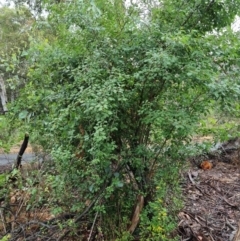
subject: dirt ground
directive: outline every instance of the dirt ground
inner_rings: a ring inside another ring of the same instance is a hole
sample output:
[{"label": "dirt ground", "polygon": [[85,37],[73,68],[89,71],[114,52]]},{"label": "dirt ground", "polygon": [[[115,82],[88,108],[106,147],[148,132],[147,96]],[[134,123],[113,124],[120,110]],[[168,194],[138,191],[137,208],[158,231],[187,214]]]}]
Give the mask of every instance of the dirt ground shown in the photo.
[{"label": "dirt ground", "polygon": [[[178,216],[179,219],[178,230],[181,237],[181,241],[240,241],[240,142],[239,138],[235,146],[231,141],[230,141],[216,151],[202,156],[195,157],[190,160],[191,165],[189,170],[184,175],[184,181],[182,185],[183,190],[183,194],[185,198],[185,204],[183,209]],[[210,169],[204,170],[201,167],[201,163],[205,160],[210,163]]]},{"label": "dirt ground", "polygon": [[0,174],[4,173],[11,170],[12,169],[12,165],[6,164],[8,165],[1,165],[0,170]]},{"label": "dirt ground", "polygon": [[[20,148],[22,143],[18,143],[20,144],[15,145],[12,147],[11,148],[9,152],[9,153],[16,154],[19,152]],[[25,153],[32,153],[33,151],[33,149],[31,145],[28,145],[25,151]],[[0,147],[0,154],[4,154],[5,153],[4,150],[3,151]]]}]

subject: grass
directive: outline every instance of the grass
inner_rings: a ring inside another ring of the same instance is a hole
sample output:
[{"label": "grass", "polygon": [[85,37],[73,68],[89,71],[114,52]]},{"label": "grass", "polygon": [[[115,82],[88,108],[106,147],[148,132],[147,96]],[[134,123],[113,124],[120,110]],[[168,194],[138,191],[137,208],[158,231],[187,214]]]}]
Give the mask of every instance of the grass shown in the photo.
[{"label": "grass", "polygon": [[6,182],[6,180],[7,174],[3,173],[4,174],[0,174],[0,188],[4,187],[4,186]]}]

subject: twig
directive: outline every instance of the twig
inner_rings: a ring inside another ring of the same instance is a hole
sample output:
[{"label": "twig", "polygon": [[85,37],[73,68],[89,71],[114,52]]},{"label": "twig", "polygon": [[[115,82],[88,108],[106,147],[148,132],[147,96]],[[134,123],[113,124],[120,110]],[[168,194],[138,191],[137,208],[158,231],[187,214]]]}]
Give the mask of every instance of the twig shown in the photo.
[{"label": "twig", "polygon": [[210,237],[212,241],[216,241],[215,240],[211,234],[209,232],[209,237]]},{"label": "twig", "polygon": [[2,211],[2,209],[0,209],[0,214],[2,221],[5,234],[7,231],[6,230],[5,221]]},{"label": "twig", "polygon": [[190,172],[188,172],[188,176],[193,185],[195,185],[196,184],[192,177]]},{"label": "twig", "polygon": [[88,239],[88,241],[92,240],[91,239],[91,238],[95,224],[98,214],[99,211],[97,211],[97,212],[94,219],[91,229]]},{"label": "twig", "polygon": [[240,221],[238,224],[238,228],[235,236],[233,240],[234,241],[239,241],[240,239]]},{"label": "twig", "polygon": [[239,209],[238,205],[230,203],[225,197],[223,197],[219,196],[220,199],[224,201],[226,202],[224,203],[226,203],[230,206],[239,210]]},{"label": "twig", "polygon": [[22,202],[20,206],[15,215],[15,217],[17,217],[22,209],[24,203],[24,199],[23,197]]},{"label": "twig", "polygon": [[229,222],[227,218],[224,220],[226,221],[226,225],[234,231],[236,231],[236,228]]},{"label": "twig", "polygon": [[[102,192],[100,192],[99,196],[94,200],[93,200],[87,208],[77,217],[76,218],[74,222],[74,223],[78,223],[82,218],[84,216],[88,213],[88,212],[94,205],[100,197],[102,194]],[[70,230],[68,230],[58,238],[57,241],[59,241],[63,240],[63,238],[67,236],[70,232]],[[103,190],[102,188],[101,191]]]},{"label": "twig", "polygon": [[195,217],[195,216],[190,213],[188,213],[185,211],[183,212],[186,214],[191,218],[201,225],[202,227],[207,228],[208,228],[207,225],[206,225],[199,221],[201,220],[201,221],[205,222],[207,221],[201,218],[200,217],[200,216]]},{"label": "twig", "polygon": [[26,222],[26,226],[29,225],[34,224],[38,224],[49,229],[53,227],[54,226],[50,226],[44,223],[44,222],[33,220],[29,221],[27,224]]}]

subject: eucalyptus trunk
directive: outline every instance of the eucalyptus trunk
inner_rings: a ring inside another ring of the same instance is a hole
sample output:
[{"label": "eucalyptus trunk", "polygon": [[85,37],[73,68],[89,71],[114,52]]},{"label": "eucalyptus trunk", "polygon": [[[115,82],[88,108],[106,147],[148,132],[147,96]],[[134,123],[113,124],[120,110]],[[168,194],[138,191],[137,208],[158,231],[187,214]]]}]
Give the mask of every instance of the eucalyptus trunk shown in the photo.
[{"label": "eucalyptus trunk", "polygon": [[0,78],[0,92],[1,102],[3,110],[4,113],[8,111],[7,106],[7,95],[4,81],[1,75]]}]

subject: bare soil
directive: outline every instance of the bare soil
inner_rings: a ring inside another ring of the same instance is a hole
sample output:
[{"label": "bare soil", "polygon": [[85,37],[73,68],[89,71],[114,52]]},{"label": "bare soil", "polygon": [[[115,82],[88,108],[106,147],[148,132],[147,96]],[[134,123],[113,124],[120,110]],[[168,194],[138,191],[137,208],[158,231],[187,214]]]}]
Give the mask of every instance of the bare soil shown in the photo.
[{"label": "bare soil", "polygon": [[6,165],[1,165],[0,172],[0,174],[5,173],[11,170],[12,169],[12,165],[8,164]]},{"label": "bare soil", "polygon": [[[190,169],[184,173],[183,193],[185,197],[185,206],[178,216],[179,220],[178,229],[182,241],[240,241],[240,146],[227,146],[226,142],[226,148],[222,148],[222,149],[203,157],[203,156],[196,157],[190,160]],[[206,158],[213,164],[213,168],[209,170],[203,170],[200,168],[202,160]]]},{"label": "bare soil", "polygon": [[[20,148],[22,143],[18,143],[20,144],[17,144],[12,147],[11,148],[9,152],[9,153],[16,154],[19,152]],[[26,147],[25,153],[32,153],[33,151],[33,149],[31,145],[28,145],[27,149]],[[0,148],[0,154],[5,154],[4,150]]]}]

